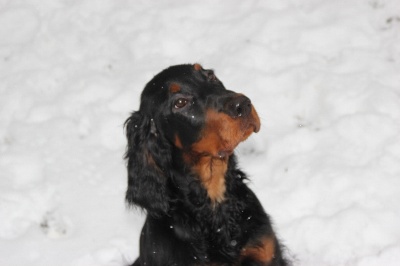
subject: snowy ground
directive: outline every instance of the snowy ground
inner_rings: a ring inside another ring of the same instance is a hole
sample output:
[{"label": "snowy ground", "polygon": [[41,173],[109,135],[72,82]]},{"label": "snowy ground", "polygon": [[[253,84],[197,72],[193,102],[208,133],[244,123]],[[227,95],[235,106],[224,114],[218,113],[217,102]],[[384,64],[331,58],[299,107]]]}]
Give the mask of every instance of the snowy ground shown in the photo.
[{"label": "snowy ground", "polygon": [[124,204],[126,177],[123,155],[126,144],[122,126],[130,111],[138,109],[139,92],[153,75],[172,64],[199,62],[205,67],[214,69],[227,88],[245,93],[252,99],[262,119],[262,130],[239,147],[240,164],[252,178],[252,186],[273,218],[277,231],[286,244],[297,266],[354,265],[399,265],[400,253],[400,0],[338,0],[204,1],[52,0],[0,0],[0,266],[41,265],[124,265],[133,260],[138,252],[138,238],[144,217],[139,211],[127,211]]}]

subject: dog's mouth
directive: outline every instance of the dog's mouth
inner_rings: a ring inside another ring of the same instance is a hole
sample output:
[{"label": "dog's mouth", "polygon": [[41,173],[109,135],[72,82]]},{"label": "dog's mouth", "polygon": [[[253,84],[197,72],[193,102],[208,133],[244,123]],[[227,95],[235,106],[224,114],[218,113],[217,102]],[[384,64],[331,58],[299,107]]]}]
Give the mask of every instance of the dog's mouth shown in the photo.
[{"label": "dog's mouth", "polygon": [[235,149],[239,144],[247,139],[253,132],[256,133],[260,130],[260,123],[258,118],[257,120],[253,119],[254,121],[248,122],[250,123],[244,123],[248,125],[243,127],[242,136],[239,136],[242,134],[238,134],[238,137],[233,139],[230,143],[229,140],[226,144],[227,146],[223,148],[224,149],[218,151],[217,155],[213,157],[217,157],[221,159],[227,158],[233,154]]},{"label": "dog's mouth", "polygon": [[206,119],[207,123],[201,135],[201,138],[191,146],[193,152],[207,156],[220,159],[226,159],[233,154],[234,150],[239,144],[247,139],[253,132],[256,133],[260,130],[260,120],[257,113],[253,107],[252,108],[251,113],[245,117],[232,117],[222,112],[208,111]]}]

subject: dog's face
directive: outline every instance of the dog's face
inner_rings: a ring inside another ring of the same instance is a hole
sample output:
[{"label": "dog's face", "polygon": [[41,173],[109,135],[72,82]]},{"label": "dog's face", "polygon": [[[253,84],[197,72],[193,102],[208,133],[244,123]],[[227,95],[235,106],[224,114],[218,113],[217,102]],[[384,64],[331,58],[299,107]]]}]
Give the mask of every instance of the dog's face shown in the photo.
[{"label": "dog's face", "polygon": [[176,147],[184,152],[188,160],[202,156],[224,159],[231,155],[236,146],[253,132],[257,132],[260,127],[260,120],[250,100],[243,95],[227,90],[211,70],[205,70],[199,64],[175,66],[163,71],[149,82],[142,95],[141,109],[149,110],[153,115],[156,130],[162,130],[168,140]]},{"label": "dog's face", "polygon": [[168,179],[177,173],[194,176],[206,191],[212,202],[220,202],[224,200],[225,187],[225,175],[228,168],[228,161],[237,145],[253,133],[260,129],[260,120],[253,106],[248,98],[243,95],[227,90],[217,78],[212,70],[205,70],[198,64],[173,66],[156,75],[146,86],[141,95],[141,103],[139,111],[133,113],[126,123],[128,143],[128,148],[126,156],[128,160],[128,182],[127,201],[147,209],[149,213],[168,212],[169,196]]}]

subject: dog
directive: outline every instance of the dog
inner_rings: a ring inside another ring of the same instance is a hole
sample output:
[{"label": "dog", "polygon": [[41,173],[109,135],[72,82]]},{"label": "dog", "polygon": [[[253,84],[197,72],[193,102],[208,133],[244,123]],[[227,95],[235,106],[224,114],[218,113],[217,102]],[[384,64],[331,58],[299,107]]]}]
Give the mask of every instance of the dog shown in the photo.
[{"label": "dog", "polygon": [[284,266],[290,264],[283,254],[283,248],[275,234],[269,218],[256,196],[246,185],[247,176],[238,167],[234,150],[238,144],[247,139],[252,133],[260,131],[260,120],[256,111],[250,100],[242,94],[227,90],[212,70],[205,69],[199,64],[183,64],[169,67],[158,74],[146,85],[141,95],[140,109],[132,113],[125,123],[125,129],[128,143],[125,157],[127,161],[128,183],[126,201],[129,206],[137,206],[146,211],[146,220],[141,233],[139,258],[131,265],[138,266],[222,266],[226,265],[239,266]]}]

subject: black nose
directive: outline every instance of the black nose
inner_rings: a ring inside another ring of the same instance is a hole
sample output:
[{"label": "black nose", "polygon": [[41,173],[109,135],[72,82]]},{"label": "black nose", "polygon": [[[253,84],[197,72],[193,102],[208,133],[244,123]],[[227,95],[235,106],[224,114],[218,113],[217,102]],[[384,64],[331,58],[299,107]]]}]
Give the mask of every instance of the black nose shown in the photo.
[{"label": "black nose", "polygon": [[251,112],[251,103],[250,99],[245,96],[241,95],[234,97],[226,102],[225,107],[225,112],[232,117],[244,117],[248,116]]}]

